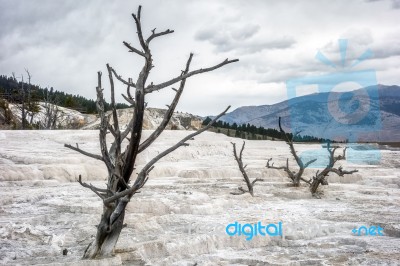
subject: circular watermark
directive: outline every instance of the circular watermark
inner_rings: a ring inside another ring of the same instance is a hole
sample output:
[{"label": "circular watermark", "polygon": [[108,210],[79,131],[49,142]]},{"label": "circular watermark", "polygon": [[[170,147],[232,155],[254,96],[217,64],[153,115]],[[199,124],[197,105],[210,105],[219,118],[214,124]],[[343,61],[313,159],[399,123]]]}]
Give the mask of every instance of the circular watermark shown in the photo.
[{"label": "circular watermark", "polygon": [[355,124],[363,119],[368,113],[370,109],[370,98],[368,92],[364,89],[360,89],[360,84],[353,82],[344,82],[335,86],[329,94],[328,99],[328,108],[329,112],[334,119],[338,122],[342,124]]}]

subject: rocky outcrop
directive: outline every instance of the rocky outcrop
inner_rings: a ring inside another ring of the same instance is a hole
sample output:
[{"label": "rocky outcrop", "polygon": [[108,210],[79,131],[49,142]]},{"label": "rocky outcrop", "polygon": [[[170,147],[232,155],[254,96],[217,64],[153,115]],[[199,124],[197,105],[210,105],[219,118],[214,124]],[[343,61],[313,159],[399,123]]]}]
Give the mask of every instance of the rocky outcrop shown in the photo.
[{"label": "rocky outcrop", "polygon": [[[172,117],[166,128],[168,130],[195,130],[200,128],[202,124],[202,118],[188,113],[179,112],[175,112]],[[156,129],[162,121],[166,111],[165,109],[153,108],[147,108],[145,111],[143,128],[146,130]],[[118,109],[119,124],[122,129],[126,128],[130,120],[133,115],[133,109],[129,108],[125,109]],[[88,124],[82,127],[82,129],[98,129],[100,124],[99,117],[93,122]]]},{"label": "rocky outcrop", "polygon": [[[78,111],[62,107],[59,107],[59,117],[57,120],[57,129],[84,129],[89,130],[98,129],[101,121],[97,115],[89,114],[83,114]],[[198,116],[187,113],[179,112],[175,112],[166,128],[168,130],[196,130],[202,127],[202,118]],[[9,104],[4,100],[0,101],[0,129],[11,129],[16,128],[20,125],[21,117],[20,110],[16,104]],[[148,130],[152,130],[157,128],[162,121],[166,111],[165,109],[153,108],[148,108],[145,110],[144,123],[143,129]],[[126,128],[133,115],[133,108],[118,109],[119,124],[122,129]],[[32,120],[33,128],[43,128],[39,125],[45,124],[46,118],[43,103],[40,103],[40,112],[34,115]],[[30,117],[28,114],[28,118],[30,121]]]}]

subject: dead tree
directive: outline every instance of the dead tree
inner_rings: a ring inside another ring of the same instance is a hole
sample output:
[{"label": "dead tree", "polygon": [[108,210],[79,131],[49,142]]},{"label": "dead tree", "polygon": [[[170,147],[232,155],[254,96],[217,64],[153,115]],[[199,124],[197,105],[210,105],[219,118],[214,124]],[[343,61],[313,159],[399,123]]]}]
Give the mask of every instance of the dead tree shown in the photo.
[{"label": "dead tree", "polygon": [[246,170],[247,165],[244,165],[242,160],[242,156],[245,146],[245,141],[243,141],[243,144],[239,153],[240,154],[237,153],[236,144],[232,142],[231,143],[233,147],[233,151],[234,157],[237,163],[248,188],[248,190],[246,190],[241,187],[238,188],[239,192],[231,192],[231,194],[236,195],[240,195],[248,192],[249,193],[254,197],[253,187],[257,181],[263,181],[263,179],[256,178],[256,179],[251,182],[250,179],[247,174],[245,168]]},{"label": "dead tree", "polygon": [[[25,69],[26,72],[28,77],[28,81],[27,88],[25,88],[24,77],[25,76],[21,75],[21,88],[18,88],[19,93],[20,95],[19,100],[20,104],[16,106],[21,112],[21,125],[22,129],[27,129],[28,125],[32,125],[33,119],[35,115],[35,114],[39,112],[39,107],[36,101],[33,100],[31,88],[31,77],[32,77],[28,69]],[[18,84],[17,79],[14,73],[12,73],[13,78],[16,83]],[[30,117],[29,122],[27,119],[29,115]]]},{"label": "dead tree", "polygon": [[53,94],[53,88],[49,89],[51,90],[45,89],[44,94],[44,105],[43,103],[44,111],[44,120],[42,123],[41,128],[46,129],[56,129],[57,127],[57,123],[60,119],[61,115],[62,115],[58,106],[56,103],[56,99],[54,99]]},{"label": "dead tree", "polygon": [[40,112],[40,107],[37,100],[35,99],[34,95],[34,91],[32,91],[31,78],[32,77],[28,69],[25,69],[26,72],[28,77],[27,96],[26,103],[27,101],[27,115],[31,116],[30,117],[29,124],[31,127],[33,124],[33,119],[36,114]]},{"label": "dead tree", "polygon": [[307,180],[302,177],[303,174],[306,168],[311,164],[317,160],[318,159],[313,159],[305,163],[302,160],[297,154],[297,153],[294,147],[293,140],[300,132],[298,132],[294,134],[290,137],[289,136],[283,129],[281,125],[281,117],[279,117],[279,128],[284,140],[288,145],[290,149],[290,151],[296,162],[299,168],[300,169],[296,172],[297,171],[292,171],[289,167],[289,159],[286,160],[286,164],[287,165],[278,167],[279,166],[274,166],[274,163],[270,164],[272,158],[268,159],[266,167],[272,169],[281,169],[285,171],[290,179],[294,186],[300,186],[300,182],[301,180],[309,184],[311,183],[311,180]]},{"label": "dead tree", "polygon": [[[19,98],[21,105],[17,107],[20,109],[21,113],[21,125],[22,129],[26,129],[26,117],[25,98],[25,93],[24,82],[24,78],[22,74],[21,77],[21,86],[20,90],[18,87],[18,91],[20,92],[20,96]],[[16,83],[17,85],[18,83],[17,79],[14,73],[12,73],[13,78]]]},{"label": "dead tree", "polygon": [[[31,109],[31,75],[27,69],[24,70],[26,71],[28,78],[28,80],[27,95],[28,93],[27,97],[26,101],[27,101],[26,103],[27,107],[27,114],[29,114],[29,111],[28,110]],[[30,123],[31,125],[33,118],[33,111],[31,115]]]},{"label": "dead tree", "polygon": [[[116,70],[107,64],[107,70],[111,93],[111,115],[107,116],[104,108],[105,102],[103,97],[102,74],[98,72],[97,98],[96,103],[100,119],[99,139],[101,148],[101,155],[94,154],[84,151],[78,146],[64,145],[66,147],[81,153],[87,156],[104,162],[108,171],[107,188],[100,188],[84,182],[79,178],[78,182],[83,186],[91,190],[103,200],[103,211],[95,239],[87,246],[83,258],[97,258],[111,255],[122,230],[126,206],[134,194],[145,185],[153,168],[155,163],[168,154],[182,146],[188,146],[187,141],[211,127],[211,125],[227,112],[228,108],[216,117],[208,125],[184,138],[173,146],[160,153],[152,159],[137,173],[133,183],[130,183],[137,156],[152,144],[163,131],[169,122],[185,86],[186,79],[194,75],[215,70],[223,66],[237,61],[227,59],[220,63],[211,67],[190,71],[189,68],[194,54],[189,55],[186,66],[178,76],[160,84],[147,83],[149,74],[154,66],[150,46],[151,41],[157,38],[175,32],[171,30],[157,32],[154,28],[147,39],[143,36],[141,20],[141,6],[139,6],[137,14],[132,14],[134,20],[141,49],[137,49],[127,42],[123,42],[130,52],[138,55],[144,59],[144,65],[135,83],[130,79],[125,79],[117,74]],[[179,81],[179,89],[174,89],[175,96],[158,128],[145,140],[141,142],[145,105],[145,99],[146,95],[173,85]],[[133,116],[126,130],[120,131],[115,99],[114,84],[114,78],[127,86],[127,92],[124,98],[134,107]],[[110,147],[105,138],[109,132],[114,139]],[[126,139],[128,143],[124,149],[122,142]],[[135,94],[130,94],[133,87]]]},{"label": "dead tree", "polygon": [[313,195],[316,193],[318,188],[320,184],[323,185],[328,185],[326,178],[331,172],[335,173],[340,176],[344,176],[346,174],[352,174],[356,172],[358,172],[358,170],[353,170],[349,171],[343,170],[342,165],[337,168],[333,167],[338,161],[347,159],[346,158],[346,152],[347,148],[344,148],[343,153],[342,155],[335,156],[335,151],[339,148],[338,146],[332,147],[331,146],[329,142],[328,142],[326,147],[329,154],[329,161],[327,165],[321,172],[317,171],[310,186],[310,190]]}]

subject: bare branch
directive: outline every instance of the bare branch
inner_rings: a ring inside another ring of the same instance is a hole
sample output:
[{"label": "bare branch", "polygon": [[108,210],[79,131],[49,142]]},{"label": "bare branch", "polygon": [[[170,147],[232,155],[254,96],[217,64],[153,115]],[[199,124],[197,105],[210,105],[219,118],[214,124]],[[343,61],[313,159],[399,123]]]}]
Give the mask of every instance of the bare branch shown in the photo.
[{"label": "bare branch", "polygon": [[331,168],[330,167],[329,172],[333,172],[340,176],[344,176],[346,174],[352,174],[358,172],[358,170],[354,170],[346,171],[348,170],[343,170],[342,167],[338,167],[340,168]]},{"label": "bare branch", "polygon": [[311,179],[309,180],[307,180],[301,177],[300,179],[305,182],[309,184],[310,186],[312,181]]},{"label": "bare branch", "polygon": [[114,68],[110,67],[111,72],[114,74],[115,78],[124,84],[130,87],[136,87],[135,82],[134,84],[130,78],[129,77],[128,81],[127,81],[120,76],[122,75],[118,75],[115,70]]},{"label": "bare branch", "polygon": [[104,161],[102,157],[98,155],[93,154],[80,149],[81,148],[75,147],[73,146],[68,144],[64,144],[64,147],[66,147],[73,150],[78,152],[89,157],[102,161]]},{"label": "bare branch", "polygon": [[270,165],[269,162],[273,159],[271,158],[267,160],[267,164],[266,167],[272,169],[283,170],[287,173],[288,177],[292,180],[293,183],[295,181],[296,177],[297,174],[293,171],[290,170],[289,165],[289,160],[287,157],[286,162],[286,166],[274,166],[274,164]]},{"label": "bare branch", "polygon": [[[156,130],[141,144],[140,145],[138,151],[139,153],[146,149],[149,145],[155,141],[166,127],[168,124],[179,101],[180,97],[181,96],[185,86],[186,79],[183,79],[180,84],[180,86],[176,93],[176,94],[172,102],[164,116],[163,120],[162,121]],[[186,64],[185,73],[184,71],[185,75],[189,70],[189,69],[193,55],[192,53],[191,53],[188,60]]]},{"label": "bare branch", "polygon": [[139,5],[137,14],[139,15],[137,15],[139,22],[141,18],[141,7],[142,9],[141,5]]},{"label": "bare branch", "polygon": [[238,190],[240,191],[236,192],[230,192],[230,194],[235,195],[241,195],[246,193],[250,191],[245,190],[241,187],[238,187]]},{"label": "bare branch", "polygon": [[304,168],[307,168],[308,166],[316,161],[317,161],[317,159],[313,159],[309,161],[305,164],[304,163]]},{"label": "bare branch", "polygon": [[242,147],[239,154],[239,159],[242,160],[242,156],[245,145],[245,141],[243,141]]},{"label": "bare branch", "polygon": [[99,136],[102,155],[103,160],[105,163],[109,172],[112,170],[112,165],[110,157],[107,149],[107,145],[106,138],[108,126],[108,119],[105,114],[103,91],[101,84],[101,79],[102,73],[98,71],[98,86],[96,87],[97,95],[96,106],[101,120],[100,125],[100,131]]},{"label": "bare branch", "polygon": [[201,69],[195,70],[185,74],[181,75],[166,82],[156,85],[149,85],[145,90],[146,93],[150,93],[154,91],[159,90],[187,78],[198,74],[207,72],[212,71],[221,67],[228,64],[239,61],[238,59],[230,60],[227,59],[222,62],[212,67]]},{"label": "bare branch", "polygon": [[[131,85],[129,84],[135,84],[133,83],[131,78],[128,79],[127,90],[127,95],[129,98],[130,99],[134,102],[134,100],[132,96],[130,91]],[[136,86],[131,86],[133,87],[134,87]]]},{"label": "bare branch", "polygon": [[123,40],[123,44],[129,49],[129,52],[133,52],[141,56],[145,57],[145,53],[144,53],[141,51],[140,51],[132,46],[128,43],[124,41]]},{"label": "bare branch", "polygon": [[112,134],[114,138],[117,136],[116,132],[110,123],[107,123],[107,127],[108,129]]},{"label": "bare branch", "polygon": [[140,186],[139,189],[143,187],[145,185],[149,178],[148,176],[150,173],[154,168],[154,166],[152,166],[146,171],[145,175],[146,177],[145,179]]},{"label": "bare branch", "polygon": [[136,103],[134,101],[123,94],[121,94],[123,97],[129,104],[133,105]]},{"label": "bare branch", "polygon": [[122,182],[125,188],[129,189],[130,187],[126,182],[124,178],[121,178],[123,177],[118,175],[118,178],[120,182]]},{"label": "bare branch", "polygon": [[257,181],[264,181],[264,179],[256,178],[257,179],[253,180],[251,184],[252,184],[253,187],[254,185]]},{"label": "bare branch", "polygon": [[31,77],[31,75],[28,69],[25,68],[25,72],[27,73],[28,77],[28,83],[30,83],[32,75]]},{"label": "bare branch", "polygon": [[289,139],[288,135],[283,129],[281,125],[281,117],[279,117],[279,126],[280,132],[284,135],[286,143],[289,145],[290,151],[293,156],[294,157],[296,162],[300,168],[305,168],[303,163],[301,159],[298,156],[296,151],[295,150],[293,142],[293,138],[291,139]]},{"label": "bare branch", "polygon": [[111,104],[113,119],[114,128],[114,132],[113,134],[115,138],[116,147],[114,157],[117,158],[121,155],[121,133],[119,128],[119,124],[117,111],[115,101],[115,95],[113,77],[112,68],[107,63],[107,67],[109,75],[109,79],[111,91]]},{"label": "bare branch", "polygon": [[91,184],[88,184],[84,182],[82,182],[81,175],[79,175],[79,179],[77,180],[79,183],[81,185],[86,188],[88,188],[90,189],[97,195],[102,199],[104,200],[105,198],[105,196],[101,194],[100,193],[100,192],[105,193],[109,193],[109,190],[105,189],[101,189],[96,187]]},{"label": "bare branch", "polygon": [[126,137],[127,139],[127,137],[130,132],[132,128],[133,122],[134,124],[135,117],[133,117],[130,121],[125,130],[121,135],[121,143]]},{"label": "bare branch", "polygon": [[139,38],[140,43],[142,47],[145,51],[146,53],[148,50],[148,46],[147,46],[143,37],[142,31],[140,18],[141,14],[141,6],[139,6],[138,9],[137,15],[133,14],[132,15],[135,21],[137,29],[137,34]]},{"label": "bare branch", "polygon": [[334,161],[336,162],[340,160],[345,160],[346,158],[346,152],[347,148],[346,146],[343,150],[343,151],[342,155],[337,155],[339,156],[333,157],[335,158]]},{"label": "bare branch", "polygon": [[159,33],[155,33],[156,28],[152,30],[152,35],[146,40],[146,44],[149,45],[149,43],[150,43],[152,39],[165,35],[170,34],[175,32],[172,30],[166,29],[168,30]]},{"label": "bare branch", "polygon": [[244,191],[246,192],[249,192],[253,197],[254,195],[253,188],[255,183],[258,181],[264,181],[261,179],[256,178],[253,182],[250,182],[250,179],[247,174],[245,170],[246,166],[243,166],[242,156],[245,145],[245,141],[244,140],[238,156],[237,152],[236,145],[235,143],[231,142],[233,149],[233,154],[236,161],[238,165],[240,171],[243,177],[248,188],[248,191],[246,191],[241,188],[238,189]]},{"label": "bare branch", "polygon": [[272,158],[271,158],[267,160],[267,164],[266,166],[267,168],[280,170],[281,169],[287,171],[288,169],[287,165],[286,167],[284,166],[279,166],[281,167],[274,166],[274,164],[273,162],[271,166],[270,163],[271,160],[272,162]]}]

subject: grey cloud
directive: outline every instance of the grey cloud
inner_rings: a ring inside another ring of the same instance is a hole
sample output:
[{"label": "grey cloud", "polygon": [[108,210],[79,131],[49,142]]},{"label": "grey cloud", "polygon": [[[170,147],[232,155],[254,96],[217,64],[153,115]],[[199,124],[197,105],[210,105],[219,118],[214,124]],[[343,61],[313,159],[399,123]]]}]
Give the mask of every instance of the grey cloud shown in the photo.
[{"label": "grey cloud", "polygon": [[324,53],[333,57],[337,56],[340,52],[339,45],[339,39],[342,39],[347,40],[347,57],[353,52],[358,49],[365,49],[371,46],[374,41],[372,36],[370,30],[366,29],[354,28],[350,28],[340,35],[338,39],[332,40],[325,44],[321,49]]},{"label": "grey cloud", "polygon": [[[351,31],[352,32],[343,35],[349,38],[346,38],[348,41],[346,52],[346,59],[350,61],[355,60],[360,56],[367,50],[372,50],[372,55],[371,59],[383,59],[391,57],[395,57],[400,55],[400,42],[393,36],[387,36],[382,39],[374,40],[369,32]],[[327,57],[333,61],[340,61],[340,53],[339,46],[337,41],[331,41],[322,48],[321,50]],[[393,35],[397,36],[398,32],[393,33]]]},{"label": "grey cloud", "polygon": [[[351,29],[342,34],[340,38],[347,39],[346,59],[345,64],[350,65],[358,59],[362,54],[368,50],[372,51],[372,56],[367,60],[378,59],[384,59],[392,57],[396,57],[400,55],[400,42],[394,36],[398,36],[398,32],[392,32],[391,34],[375,40],[372,36],[369,30],[359,30]],[[332,62],[337,65],[341,65],[341,55],[339,47],[338,40],[332,40],[320,49],[321,53]]]},{"label": "grey cloud", "polygon": [[47,22],[52,22],[53,23],[58,20],[62,20],[66,16],[73,10],[81,8],[83,4],[78,5],[76,1],[59,1],[44,0],[39,3],[32,1],[0,1],[0,8],[2,11],[0,18],[2,33],[22,27],[31,27],[37,24],[43,24]]},{"label": "grey cloud", "polygon": [[287,36],[280,36],[272,38],[268,37],[263,38],[257,35],[258,38],[254,38],[260,27],[257,25],[248,25],[236,30],[232,29],[231,30],[212,28],[201,30],[196,33],[195,38],[198,40],[211,42],[217,52],[225,52],[234,51],[240,54],[249,54],[258,52],[269,49],[284,49],[292,47],[296,42],[293,37]]},{"label": "grey cloud", "polygon": [[202,41],[209,40],[213,39],[216,33],[215,32],[216,30],[211,28],[207,28],[205,29],[199,30],[195,35],[195,39]]},{"label": "grey cloud", "polygon": [[[40,6],[37,2],[29,1],[18,1],[6,2],[1,3],[2,13],[0,17],[0,23],[5,27],[1,27],[0,42],[3,47],[9,48],[1,53],[13,54],[22,52],[26,49],[33,47],[51,48],[55,47],[64,47],[72,51],[76,52],[80,49],[86,49],[104,37],[98,28],[90,26],[89,22],[94,20],[100,8],[92,5],[88,5],[88,2],[79,3],[75,1],[42,1]],[[81,24],[85,19],[88,23]]]},{"label": "grey cloud", "polygon": [[[400,9],[400,0],[391,0],[391,4],[392,8],[396,9]],[[365,2],[369,3],[378,2],[382,2],[386,0],[364,0]]]},{"label": "grey cloud", "polygon": [[286,49],[291,47],[297,42],[291,37],[287,36],[283,36],[271,40],[261,41],[255,41],[242,43],[238,43],[234,44],[231,46],[231,50],[235,50],[239,53],[246,54],[250,54],[260,52],[264,50],[282,49]]},{"label": "grey cloud", "polygon": [[234,30],[231,34],[233,38],[234,39],[239,41],[241,40],[245,40],[250,38],[256,34],[259,31],[260,27],[259,25],[254,25],[250,24],[238,29]]},{"label": "grey cloud", "polygon": [[392,0],[392,7],[395,9],[400,9],[400,0]]},{"label": "grey cloud", "polygon": [[354,44],[363,45],[369,45],[373,43],[373,41],[374,41],[370,30],[365,28],[363,29],[350,29],[343,33],[341,37],[344,38],[348,39],[350,43],[349,42],[350,45],[356,43]]},{"label": "grey cloud", "polygon": [[374,59],[383,59],[393,57],[400,56],[400,43],[391,43],[390,45],[380,46],[374,48],[373,51],[374,55],[373,56]]},{"label": "grey cloud", "polygon": [[227,29],[217,25],[211,26],[207,28],[199,30],[195,35],[196,40],[204,41],[208,40],[214,43],[219,43],[219,40],[223,38],[226,39],[235,40],[239,41],[240,40],[244,40],[252,37],[259,31],[260,27],[259,25],[248,24],[240,28]]}]

